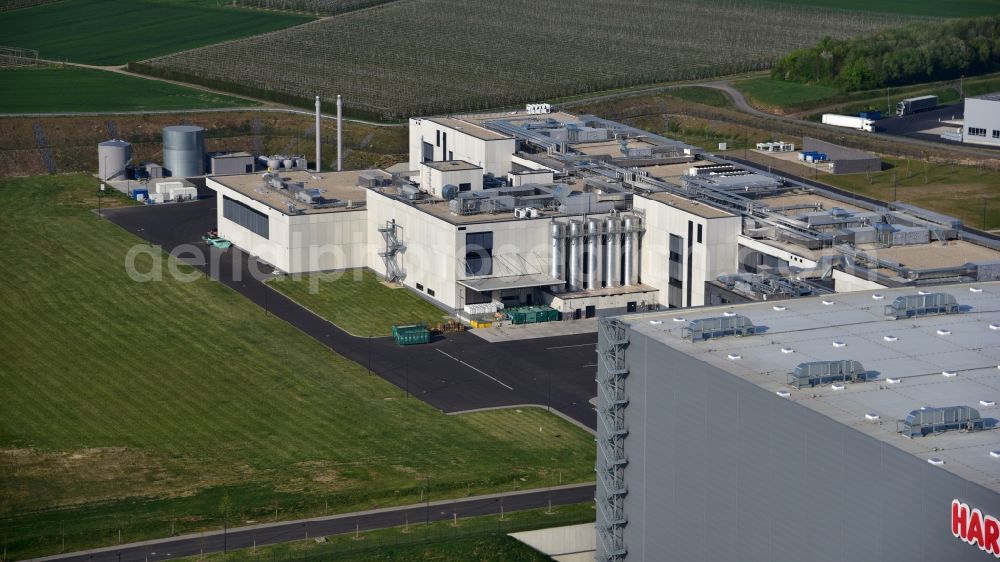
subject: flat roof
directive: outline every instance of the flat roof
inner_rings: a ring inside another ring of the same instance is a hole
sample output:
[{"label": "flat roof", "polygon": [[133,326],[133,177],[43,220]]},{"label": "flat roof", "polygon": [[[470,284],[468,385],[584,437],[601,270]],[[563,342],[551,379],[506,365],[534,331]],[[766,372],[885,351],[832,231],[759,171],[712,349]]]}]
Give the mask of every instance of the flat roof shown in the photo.
[{"label": "flat roof", "polygon": [[[962,313],[893,320],[883,315],[883,308],[897,296],[917,294],[914,288],[844,293],[819,297],[754,303],[621,316],[636,332],[769,391],[790,393],[785,398],[924,460],[937,456],[946,462],[940,468],[1000,493],[1000,459],[990,457],[990,451],[1000,450],[1000,429],[971,432],[949,431],[926,437],[906,438],[896,432],[896,420],[921,407],[968,405],[978,410],[984,419],[996,419],[1000,414],[996,406],[983,406],[979,400],[990,401],[1000,398],[1000,331],[990,327],[1000,323],[1000,282],[939,286],[932,291],[951,293],[963,308]],[[787,384],[787,375],[800,363],[827,360],[858,360],[866,371],[877,375],[877,380],[845,384],[842,390],[834,390],[830,384],[796,389]],[[758,335],[743,337],[724,337],[693,343],[681,337],[681,329],[694,319],[717,317],[729,311],[748,317],[758,329]],[[866,414],[878,414],[879,420],[866,420]],[[945,377],[943,371],[957,372],[957,376]],[[890,385],[888,378],[901,381]]]},{"label": "flat roof", "polygon": [[241,158],[252,157],[251,153],[245,152],[236,152],[232,153],[224,153],[210,154],[210,157],[214,159],[227,158]]},{"label": "flat roof", "polygon": [[427,119],[438,124],[461,132],[482,140],[489,141],[511,139],[513,138],[485,128],[471,121],[449,117],[432,117]]},{"label": "flat roof", "polygon": [[[803,137],[803,149],[826,153],[829,159],[835,161],[868,160],[877,160],[882,161],[880,157],[874,153],[850,148],[809,137]],[[792,153],[797,155],[799,153]]]},{"label": "flat roof", "polygon": [[[620,142],[613,140],[606,141],[571,143],[570,146],[575,150],[581,153],[589,156],[600,155],[608,155],[614,158],[624,158],[625,156],[621,149]],[[631,149],[654,148],[660,146],[643,140],[630,139],[628,146]]]},{"label": "flat roof", "polygon": [[980,99],[990,101],[1000,101],[1000,91],[995,93],[991,93],[977,96],[970,96],[970,98],[975,99]]},{"label": "flat roof", "polygon": [[327,172],[319,173],[304,171],[280,172],[281,177],[287,181],[304,183],[304,189],[319,189],[323,198],[354,202],[351,207],[316,208],[276,190],[266,187],[261,174],[246,174],[209,177],[213,181],[288,215],[289,204],[293,205],[297,212],[303,214],[315,214],[352,211],[360,209],[357,204],[366,202],[367,190],[357,185],[359,176],[364,171]]},{"label": "flat roof", "polygon": [[657,201],[707,219],[730,217],[736,216],[729,212],[710,205],[682,197],[666,192],[653,192],[651,193],[636,193],[633,197],[641,197],[652,200]]},{"label": "flat roof", "polygon": [[432,161],[422,163],[429,167],[443,172],[473,170],[482,169],[481,167],[463,160],[453,160],[449,161]]},{"label": "flat roof", "polygon": [[561,284],[564,281],[554,278],[547,274],[526,274],[522,275],[501,277],[487,277],[471,279],[463,279],[457,280],[457,283],[473,290],[478,291],[487,291],[524,288]]},{"label": "flat roof", "polygon": [[888,248],[874,247],[867,251],[881,259],[896,262],[911,269],[927,269],[941,267],[953,267],[972,262],[1000,261],[1000,252],[993,249],[963,240],[951,240],[944,244],[938,242],[916,245],[894,246]]},{"label": "flat roof", "polygon": [[[839,208],[853,212],[867,212],[869,209],[847,202],[832,198],[819,192],[812,192],[792,191],[773,196],[763,197],[758,200],[772,209],[783,207],[793,207],[811,205],[819,209],[828,211],[834,208]],[[790,217],[810,212],[810,209],[790,209],[781,213]]]},{"label": "flat roof", "polygon": [[682,176],[687,175],[690,168],[695,166],[694,161],[674,164],[662,164],[651,166],[645,166],[640,168],[643,172],[648,172],[650,176],[660,179],[667,180],[671,180],[679,185]]},{"label": "flat roof", "polygon": [[573,123],[581,121],[579,116],[563,111],[554,111],[549,113],[537,114],[530,114],[525,110],[516,110],[518,111],[497,112],[493,112],[473,114],[467,114],[455,116],[456,119],[481,124],[489,121],[502,120],[511,122],[517,124],[533,121],[537,122],[551,120],[561,123]]}]

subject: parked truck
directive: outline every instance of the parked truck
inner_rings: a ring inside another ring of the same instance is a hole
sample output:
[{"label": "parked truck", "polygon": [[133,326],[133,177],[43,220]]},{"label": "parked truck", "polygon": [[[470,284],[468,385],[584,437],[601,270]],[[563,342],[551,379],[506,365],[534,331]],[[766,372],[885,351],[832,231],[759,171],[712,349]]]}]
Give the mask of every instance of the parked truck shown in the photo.
[{"label": "parked truck", "polygon": [[874,120],[854,116],[833,114],[824,114],[822,117],[822,123],[835,126],[867,131],[869,132],[873,131],[874,125]]},{"label": "parked truck", "polygon": [[932,95],[904,99],[898,102],[896,108],[898,116],[903,116],[936,108],[939,102],[937,96]]}]

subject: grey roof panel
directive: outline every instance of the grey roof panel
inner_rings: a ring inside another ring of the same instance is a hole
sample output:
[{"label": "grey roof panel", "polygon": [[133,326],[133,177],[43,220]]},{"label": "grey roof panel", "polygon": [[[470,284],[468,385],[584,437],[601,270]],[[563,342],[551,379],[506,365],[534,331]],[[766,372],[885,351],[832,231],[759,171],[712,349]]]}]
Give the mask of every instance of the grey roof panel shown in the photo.
[{"label": "grey roof panel", "polygon": [[[896,320],[884,316],[884,307],[898,296],[916,293],[912,288],[866,291],[771,302],[759,302],[728,306],[623,316],[632,329],[768,390],[790,392],[789,399],[923,459],[935,456],[946,460],[941,468],[1000,492],[1000,459],[990,457],[990,450],[1000,450],[1000,429],[968,433],[957,431],[910,439],[896,433],[895,421],[922,406],[966,405],[976,409],[988,420],[1000,418],[1000,408],[980,404],[980,400],[1000,400],[1000,330],[990,328],[991,323],[1000,326],[1000,282],[974,284],[982,292],[971,292],[968,284],[940,288],[954,295],[964,311],[958,314],[927,316]],[[861,362],[867,371],[878,371],[879,379],[857,384],[847,383],[842,390],[834,390],[830,384],[795,389],[787,386],[787,374],[802,362],[853,359]],[[696,318],[718,316],[728,310],[748,317],[758,328],[758,335],[693,343],[681,338],[681,327]],[[878,414],[878,420],[866,419],[865,414]],[[945,376],[942,371],[955,372],[955,376]],[[876,293],[885,297],[877,300],[871,297]],[[894,336],[896,341],[886,341],[885,336]]]}]

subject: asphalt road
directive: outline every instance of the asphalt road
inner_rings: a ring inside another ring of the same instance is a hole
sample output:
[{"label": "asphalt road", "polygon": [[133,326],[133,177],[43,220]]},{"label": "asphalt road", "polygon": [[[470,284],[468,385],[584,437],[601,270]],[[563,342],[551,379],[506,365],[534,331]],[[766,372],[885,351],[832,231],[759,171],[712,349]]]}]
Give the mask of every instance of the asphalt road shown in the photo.
[{"label": "asphalt road", "polygon": [[[105,210],[104,216],[143,239],[170,252],[183,246],[197,254],[185,253],[179,256],[243,295],[262,308],[261,313],[274,315],[288,322],[336,352],[370,369],[407,393],[449,413],[484,408],[531,404],[549,406],[587,428],[596,429],[596,413],[588,401],[596,395],[596,333],[497,343],[489,343],[467,332],[450,333],[437,338],[428,345],[400,347],[390,338],[358,338],[347,333],[261,282],[271,274],[271,269],[235,248],[223,251],[209,247],[201,241],[201,235],[215,227],[216,203],[214,196],[196,202]],[[214,193],[202,185],[200,189],[206,194]]]},{"label": "asphalt road", "polygon": [[190,535],[65,554],[38,559],[80,562],[148,562],[229,550],[264,546],[324,536],[391,527],[462,518],[500,514],[501,508],[506,512],[547,507],[550,501],[553,506],[593,501],[595,490],[593,483],[535,491],[483,496],[457,500],[429,501],[428,503],[303,520],[241,527],[232,530]]}]

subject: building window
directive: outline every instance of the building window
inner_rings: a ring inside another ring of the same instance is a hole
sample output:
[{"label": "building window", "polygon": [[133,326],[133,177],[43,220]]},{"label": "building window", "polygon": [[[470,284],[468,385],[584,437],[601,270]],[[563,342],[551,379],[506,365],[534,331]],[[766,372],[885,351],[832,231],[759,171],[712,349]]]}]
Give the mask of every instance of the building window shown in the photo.
[{"label": "building window", "polygon": [[434,147],[428,142],[422,142],[422,153],[421,157],[423,162],[429,162],[433,161],[434,157]]},{"label": "building window", "polygon": [[436,130],[436,146],[439,147],[441,146],[441,132],[440,130]]},{"label": "building window", "polygon": [[428,288],[427,291],[426,291],[429,296],[435,296],[435,294],[434,290]]},{"label": "building window", "polygon": [[985,137],[987,132],[985,128],[968,127],[968,134],[971,136],[978,136]]},{"label": "building window", "polygon": [[488,232],[466,233],[466,254],[465,258],[466,266],[466,276],[492,275],[493,271],[492,264],[493,238],[493,231]]},{"label": "building window", "polygon": [[996,139],[1000,139],[1000,130],[993,130],[992,133],[992,138]]},{"label": "building window", "polygon": [[703,227],[700,223],[697,226],[697,237],[696,239],[698,243],[702,243],[703,235]]},{"label": "building window", "polygon": [[453,151],[449,151],[447,160],[449,161],[453,161],[454,160],[454,156]]},{"label": "building window", "polygon": [[424,286],[420,283],[416,283],[416,285],[415,285],[417,290],[422,291],[424,290]]},{"label": "building window", "polygon": [[269,216],[227,196],[223,197],[223,217],[248,230],[266,239],[269,238]]},{"label": "building window", "polygon": [[460,183],[458,187],[460,192],[471,191],[471,183]]}]

